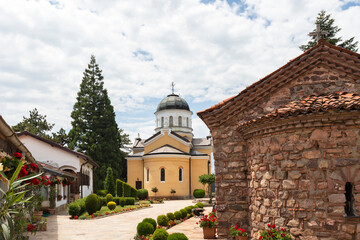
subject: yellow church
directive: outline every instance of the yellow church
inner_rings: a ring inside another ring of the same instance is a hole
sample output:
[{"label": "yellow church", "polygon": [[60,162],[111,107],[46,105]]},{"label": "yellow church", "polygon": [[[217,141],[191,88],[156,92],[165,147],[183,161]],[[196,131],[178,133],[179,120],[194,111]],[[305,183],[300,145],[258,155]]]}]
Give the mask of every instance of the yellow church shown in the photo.
[{"label": "yellow church", "polygon": [[[173,196],[180,199],[192,197],[193,189],[203,189],[203,185],[198,182],[200,175],[211,173],[211,166],[212,140],[210,136],[205,138],[194,138],[191,119],[192,113],[187,102],[177,94],[172,93],[163,99],[159,104],[155,113],[156,119],[156,123],[155,134],[147,139],[136,138],[132,148],[133,153],[127,157],[127,183],[137,189],[147,189],[150,197],[154,197],[155,193],[151,191],[155,186],[158,190],[155,197],[166,197]],[[177,193],[171,193],[173,189]]]}]

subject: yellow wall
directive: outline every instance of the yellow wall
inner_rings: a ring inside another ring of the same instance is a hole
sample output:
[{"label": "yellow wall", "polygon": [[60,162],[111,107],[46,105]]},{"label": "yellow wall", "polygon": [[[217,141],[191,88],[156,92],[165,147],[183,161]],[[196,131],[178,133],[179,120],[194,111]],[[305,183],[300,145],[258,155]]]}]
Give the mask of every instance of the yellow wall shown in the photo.
[{"label": "yellow wall", "polygon": [[[193,193],[194,189],[204,189],[204,187],[199,181],[199,176],[204,174],[208,174],[208,159],[191,159],[191,170],[192,176],[191,180],[192,184],[192,191]],[[211,169],[209,167],[209,173],[211,173]],[[205,190],[207,192],[208,192],[206,188]]]},{"label": "yellow wall", "polygon": [[133,187],[136,188],[136,184],[137,178],[138,180],[143,182],[143,160],[127,160],[127,183]]},{"label": "yellow wall", "polygon": [[135,154],[143,151],[144,150],[133,150],[133,154]]},{"label": "yellow wall", "polygon": [[206,154],[210,156],[212,152],[212,149],[206,149],[208,148],[200,149],[202,148],[197,148],[194,150],[205,154]]},{"label": "yellow wall", "polygon": [[[144,160],[144,179],[146,180],[146,169],[149,168],[149,182],[148,184],[145,180],[144,185],[147,190],[148,188],[149,196],[155,196],[155,194],[150,190],[154,187],[157,187],[158,189],[156,196],[173,196],[170,192],[173,188],[176,192],[174,196],[189,196],[189,161],[188,157],[180,158],[153,158]],[[165,183],[160,183],[160,171],[161,167],[165,167]],[[179,183],[179,167],[183,167],[183,181]]]},{"label": "yellow wall", "polygon": [[190,152],[190,146],[186,146],[186,145],[178,141],[172,137],[168,136],[168,132],[164,132],[164,136],[161,137],[161,138],[145,147],[144,150],[144,154],[146,154],[150,152],[167,144],[172,146],[178,149],[188,153]]}]

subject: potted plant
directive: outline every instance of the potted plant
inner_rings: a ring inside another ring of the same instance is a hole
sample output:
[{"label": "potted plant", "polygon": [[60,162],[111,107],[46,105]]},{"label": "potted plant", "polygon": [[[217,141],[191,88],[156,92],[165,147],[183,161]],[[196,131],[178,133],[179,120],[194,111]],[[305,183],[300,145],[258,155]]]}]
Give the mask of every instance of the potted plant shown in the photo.
[{"label": "potted plant", "polygon": [[55,186],[51,185],[50,188],[50,192],[49,197],[50,205],[49,212],[50,214],[54,214],[55,213],[56,203],[56,190]]},{"label": "potted plant", "polygon": [[267,224],[267,225],[269,229],[264,229],[260,234],[259,240],[268,240],[272,239],[285,240],[290,240],[292,239],[290,234],[289,231],[286,230],[286,228],[277,228],[275,224]]},{"label": "potted plant", "polygon": [[152,188],[152,192],[154,192],[156,198],[156,194],[158,191],[157,187],[153,187],[155,188]]},{"label": "potted plant", "polygon": [[215,235],[217,223],[216,211],[215,209],[208,215],[204,215],[197,224],[199,224],[202,229],[203,227],[203,233],[204,239],[215,239]]},{"label": "potted plant", "polygon": [[237,240],[247,240],[248,238],[248,234],[245,230],[245,229],[240,228],[238,224],[237,223],[235,227],[231,227],[230,230],[230,235]]},{"label": "potted plant", "polygon": [[172,194],[172,197],[174,197],[174,195],[176,192],[176,190],[175,189],[171,189],[170,193]]},{"label": "potted plant", "polygon": [[44,200],[44,198],[39,191],[37,191],[34,196],[34,200],[35,208],[34,214],[36,221],[39,221],[41,218],[43,214],[42,207],[42,203]]}]

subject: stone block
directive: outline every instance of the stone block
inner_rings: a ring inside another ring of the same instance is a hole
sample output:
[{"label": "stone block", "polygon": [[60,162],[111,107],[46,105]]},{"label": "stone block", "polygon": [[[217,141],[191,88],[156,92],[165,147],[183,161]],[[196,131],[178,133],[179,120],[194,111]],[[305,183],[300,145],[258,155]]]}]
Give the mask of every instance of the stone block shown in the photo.
[{"label": "stone block", "polygon": [[299,179],[301,177],[301,173],[298,171],[289,171],[288,173],[288,177],[292,179]]},{"label": "stone block", "polygon": [[329,132],[325,131],[326,130],[317,129],[313,131],[310,137],[310,140],[313,141],[327,141],[329,136]]},{"label": "stone block", "polygon": [[350,234],[354,234],[356,229],[355,225],[345,224],[341,226],[342,231],[343,231]]},{"label": "stone block", "polygon": [[283,227],[284,226],[285,218],[279,217],[281,218],[275,218],[275,225],[278,227]]},{"label": "stone block", "polygon": [[270,199],[266,198],[265,200],[264,198],[264,206],[268,207],[272,205],[271,204]]},{"label": "stone block", "polygon": [[307,225],[307,226],[311,228],[314,227],[318,227],[319,226],[318,222],[317,222],[313,220],[313,221],[308,222]]},{"label": "stone block", "polygon": [[298,228],[290,228],[290,233],[295,236],[299,236],[302,232],[302,230]]},{"label": "stone block", "polygon": [[293,199],[289,199],[291,200],[287,200],[286,205],[288,207],[294,207],[295,203],[295,200]]},{"label": "stone block", "polygon": [[264,178],[268,180],[272,178],[272,177],[271,173],[267,172],[263,175],[263,179]]},{"label": "stone block", "polygon": [[280,184],[280,182],[270,182],[270,187],[271,189],[275,189],[279,188]]},{"label": "stone block", "polygon": [[264,188],[268,187],[269,185],[269,181],[265,179],[262,179],[260,182],[260,186]]},{"label": "stone block", "polygon": [[321,158],[321,152],[318,150],[310,150],[312,151],[303,152],[302,156],[306,159],[317,159]]},{"label": "stone block", "polygon": [[343,159],[336,159],[335,162],[335,166],[339,167],[348,166],[354,165],[358,163],[359,160],[357,159],[347,159],[341,158]]},{"label": "stone block", "polygon": [[224,177],[225,180],[230,180],[234,178],[232,174],[226,174]]},{"label": "stone block", "polygon": [[311,181],[309,180],[300,180],[300,189],[303,190],[309,190],[311,186]]},{"label": "stone block", "polygon": [[282,185],[284,189],[294,189],[296,188],[296,184],[295,181],[291,180],[283,180],[283,184]]},{"label": "stone block", "polygon": [[320,160],[318,163],[319,168],[322,169],[328,169],[329,165],[328,161],[326,160]]},{"label": "stone block", "polygon": [[272,202],[272,206],[276,208],[280,208],[283,204],[283,202],[281,200],[277,199]]},{"label": "stone block", "polygon": [[259,213],[263,215],[266,214],[267,209],[263,204],[260,208]]},{"label": "stone block", "polygon": [[327,189],[328,187],[328,183],[326,182],[318,182],[317,187],[319,189]]},{"label": "stone block", "polygon": [[283,155],[280,153],[273,156],[273,157],[275,161],[280,161],[284,159]]},{"label": "stone block", "polygon": [[279,191],[279,195],[280,199],[284,200],[288,199],[289,195],[289,192],[287,191]]},{"label": "stone block", "polygon": [[278,209],[270,208],[269,210],[268,208],[267,214],[272,217],[280,216],[279,215],[279,210]]},{"label": "stone block", "polygon": [[332,194],[328,196],[329,202],[332,203],[345,203],[346,200],[345,195],[346,194]]},{"label": "stone block", "polygon": [[296,213],[296,217],[299,218],[307,218],[307,212],[303,211],[300,211]]},{"label": "stone block", "polygon": [[281,167],[284,168],[291,168],[297,165],[296,164],[296,163],[292,161],[288,160],[283,161],[281,163]]},{"label": "stone block", "polygon": [[309,199],[303,199],[305,200],[300,200],[299,203],[300,208],[311,209],[313,209],[313,204],[314,206],[313,200]]},{"label": "stone block", "polygon": [[298,227],[299,225],[299,219],[291,219],[287,224],[287,226],[292,227]]}]

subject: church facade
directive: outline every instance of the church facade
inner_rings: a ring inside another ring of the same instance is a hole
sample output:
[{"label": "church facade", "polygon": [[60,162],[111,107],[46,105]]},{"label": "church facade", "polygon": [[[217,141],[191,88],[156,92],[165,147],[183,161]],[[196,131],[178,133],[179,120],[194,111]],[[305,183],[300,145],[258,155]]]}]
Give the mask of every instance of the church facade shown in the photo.
[{"label": "church facade", "polygon": [[[203,185],[198,181],[200,175],[211,173],[211,165],[212,141],[211,137],[201,138],[194,138],[191,119],[192,113],[186,101],[178,95],[173,93],[164,98],[159,104],[155,113],[156,118],[155,125],[155,134],[147,139],[136,138],[132,149],[133,153],[127,157],[127,183],[137,189],[147,189],[150,197],[164,197],[187,198],[191,197],[194,189],[203,189]],[[156,187],[159,191],[155,193],[151,190]]]}]

